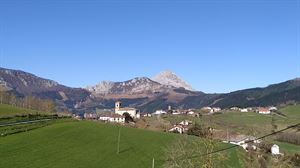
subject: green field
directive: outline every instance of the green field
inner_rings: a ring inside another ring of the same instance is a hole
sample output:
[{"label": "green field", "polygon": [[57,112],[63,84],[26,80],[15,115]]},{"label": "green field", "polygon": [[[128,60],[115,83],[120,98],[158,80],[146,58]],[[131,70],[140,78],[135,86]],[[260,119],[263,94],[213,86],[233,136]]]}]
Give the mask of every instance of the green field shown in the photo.
[{"label": "green field", "polygon": [[9,105],[4,104],[0,104],[0,117],[6,117],[18,115],[35,114],[51,114],[48,112],[44,112],[28,109],[16,107]]},{"label": "green field", "polygon": [[[155,167],[162,167],[166,156],[165,150],[167,146],[173,143],[178,139],[182,137],[181,135],[161,132],[150,131],[143,129],[139,129],[113,125],[90,121],[73,121],[69,119],[52,123],[36,129],[2,137],[0,135],[0,167],[11,168],[62,168],[69,167],[76,168],[85,167],[94,168],[98,167],[109,168],[151,168],[152,164],[152,159],[155,158]],[[229,112],[229,113],[198,118],[188,118],[198,122],[211,122],[221,128],[222,123],[226,126],[240,130],[244,129],[265,127],[269,130],[268,126],[272,117],[253,113],[243,113]],[[224,151],[225,156],[228,160],[218,167],[241,167],[242,163],[241,156],[244,151],[240,147]],[[289,107],[280,110],[288,116],[287,120],[277,117],[277,121],[284,125],[290,121],[289,116],[293,115],[292,120],[297,121],[293,119],[298,116],[298,108]],[[280,142],[276,142],[280,147],[283,152],[297,152],[300,150],[299,146]],[[170,121],[171,123],[180,121],[184,118],[170,116],[163,119]],[[4,114],[8,114],[4,109],[15,108],[4,105],[0,105],[0,111]],[[120,153],[117,155],[117,149],[119,130],[121,130],[120,145]],[[217,150],[220,148],[228,147],[229,145],[220,143]],[[196,137],[188,136],[189,139],[196,140],[202,140]]]},{"label": "green field", "polygon": [[286,117],[288,117],[290,121],[295,122],[300,122],[300,104],[296,105],[295,105],[284,107],[286,108],[279,109],[279,111],[286,115],[288,116]]},{"label": "green field", "polygon": [[[59,123],[27,132],[21,133],[0,138],[0,159],[1,157],[0,167],[13,168],[34,168],[47,167],[51,168],[80,167],[102,167],[107,168],[111,167],[116,168],[138,168],[151,167],[152,162],[152,158],[155,158],[156,167],[161,167],[165,158],[164,154],[165,146],[182,136],[181,135],[166,133],[149,131],[145,130],[118,126],[96,122],[86,121],[75,121],[73,122]],[[239,163],[235,161],[237,154],[235,149],[228,151],[229,160],[228,164],[239,167]],[[120,127],[121,129],[120,154],[117,154],[117,144],[118,134]]]}]

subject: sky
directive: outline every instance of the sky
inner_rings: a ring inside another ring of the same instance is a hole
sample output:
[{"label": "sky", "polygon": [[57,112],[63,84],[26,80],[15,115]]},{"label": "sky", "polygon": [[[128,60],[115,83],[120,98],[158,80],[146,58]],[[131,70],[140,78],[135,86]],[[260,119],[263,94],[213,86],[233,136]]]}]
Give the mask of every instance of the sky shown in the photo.
[{"label": "sky", "polygon": [[275,83],[286,81],[300,76],[300,0],[138,0],[107,0],[103,1],[91,0],[23,0],[19,1],[11,0],[0,0],[0,67],[22,70],[44,78],[55,80],[62,84],[73,87],[82,87],[95,84],[102,80],[123,81],[142,76],[151,77],[163,70],[171,70],[190,84],[197,90],[209,93],[221,93],[255,87],[262,87]]}]

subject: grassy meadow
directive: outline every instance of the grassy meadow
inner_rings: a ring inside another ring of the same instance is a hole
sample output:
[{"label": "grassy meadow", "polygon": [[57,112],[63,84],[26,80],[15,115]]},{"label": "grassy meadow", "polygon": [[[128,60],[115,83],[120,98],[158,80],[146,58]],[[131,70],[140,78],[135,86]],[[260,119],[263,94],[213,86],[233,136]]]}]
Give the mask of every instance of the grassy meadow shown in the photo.
[{"label": "grassy meadow", "polygon": [[49,112],[45,112],[34,110],[22,108],[16,107],[10,105],[4,104],[0,104],[0,118],[3,117],[8,117],[18,115],[36,114],[50,114]]},{"label": "grassy meadow", "polygon": [[[168,144],[173,142],[175,139],[180,137],[180,135],[158,132],[149,131],[145,130],[118,126],[96,122],[86,121],[75,121],[73,122],[59,123],[31,131],[0,138],[0,159],[1,157],[0,167],[16,168],[20,167],[25,168],[37,168],[42,167],[46,168],[83,167],[87,167],[91,168],[96,167],[131,168],[152,167],[152,158],[155,158],[155,167],[161,167],[164,159],[164,150]],[[119,129],[121,130],[120,147],[120,153],[117,155],[117,144]],[[229,157],[237,157],[236,149],[228,151]],[[239,165],[237,163],[229,161],[229,165]]]}]

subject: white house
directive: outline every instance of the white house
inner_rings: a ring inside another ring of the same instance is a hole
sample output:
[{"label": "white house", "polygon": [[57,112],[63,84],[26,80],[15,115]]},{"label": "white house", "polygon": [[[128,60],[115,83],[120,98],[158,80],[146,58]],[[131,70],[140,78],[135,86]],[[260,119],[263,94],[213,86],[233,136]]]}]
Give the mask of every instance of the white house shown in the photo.
[{"label": "white house", "polygon": [[188,115],[194,116],[196,113],[193,111],[188,111],[187,114]]},{"label": "white house", "polygon": [[246,108],[244,108],[239,110],[242,112],[248,112],[248,109]]},{"label": "white house", "polygon": [[171,114],[176,115],[180,115],[183,114],[179,111],[175,111]]},{"label": "white house", "polygon": [[240,109],[239,107],[231,107],[230,110],[237,111],[241,110]]},{"label": "white house", "polygon": [[217,112],[221,111],[221,108],[217,107],[213,107],[212,110],[212,112]]},{"label": "white house", "polygon": [[275,112],[278,110],[277,107],[271,106],[273,107],[269,107],[269,110]]},{"label": "white house", "polygon": [[181,134],[184,134],[182,133],[186,130],[185,129],[182,125],[175,125],[168,131],[170,132],[174,132],[175,131]]},{"label": "white house", "polygon": [[96,113],[84,113],[84,118],[87,119],[97,119],[98,117]]},{"label": "white house", "polygon": [[121,115],[114,113],[102,113],[104,114],[100,114],[99,120],[102,121],[109,122],[124,123],[125,123],[125,117],[122,115]]},{"label": "white house", "polygon": [[271,114],[271,112],[269,108],[264,108],[260,107],[259,109],[258,107],[258,113],[261,114]]},{"label": "white house", "polygon": [[282,153],[280,153],[279,146],[275,144],[271,147],[271,151],[272,155],[282,155]]},{"label": "white house", "polygon": [[149,117],[153,116],[149,113],[147,113],[142,116],[144,117]]},{"label": "white house", "polygon": [[[244,135],[236,135],[232,136],[232,135],[225,141],[222,142],[227,143],[228,143],[240,146],[246,150],[247,152],[249,148],[250,149],[256,150],[257,148],[255,144],[258,144],[261,143],[261,140],[256,140],[257,138],[252,136]],[[250,143],[251,141],[252,143]],[[254,144],[252,144],[253,142]]]},{"label": "white house", "polygon": [[201,110],[209,112],[213,112],[213,109],[210,107],[203,107]]},{"label": "white house", "polygon": [[139,110],[138,110],[134,108],[127,108],[129,107],[122,108],[122,103],[119,101],[118,100],[115,104],[115,113],[123,116],[125,114],[123,113],[127,113],[133,118],[140,118],[140,114]]},{"label": "white house", "polygon": [[157,110],[152,114],[154,115],[158,115],[167,114],[167,112],[163,110]]},{"label": "white house", "polygon": [[192,124],[192,121],[186,120],[183,121],[179,123],[179,124],[183,126],[190,126],[188,125]]}]

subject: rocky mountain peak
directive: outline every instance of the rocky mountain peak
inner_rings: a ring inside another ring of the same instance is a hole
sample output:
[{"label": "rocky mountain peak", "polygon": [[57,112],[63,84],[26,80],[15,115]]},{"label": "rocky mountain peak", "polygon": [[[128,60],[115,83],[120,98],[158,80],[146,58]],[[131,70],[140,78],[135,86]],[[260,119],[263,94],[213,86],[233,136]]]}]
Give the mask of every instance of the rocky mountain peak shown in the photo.
[{"label": "rocky mountain peak", "polygon": [[91,92],[93,92],[97,94],[107,94],[114,85],[114,82],[110,81],[101,81],[101,82],[94,86],[88,86],[86,89]]},{"label": "rocky mountain peak", "polygon": [[164,85],[171,86],[178,88],[180,88],[181,87],[187,89],[185,90],[189,90],[193,91],[194,89],[186,82],[174,73],[173,72],[169,70],[166,70],[161,72],[152,78],[152,80]]}]

